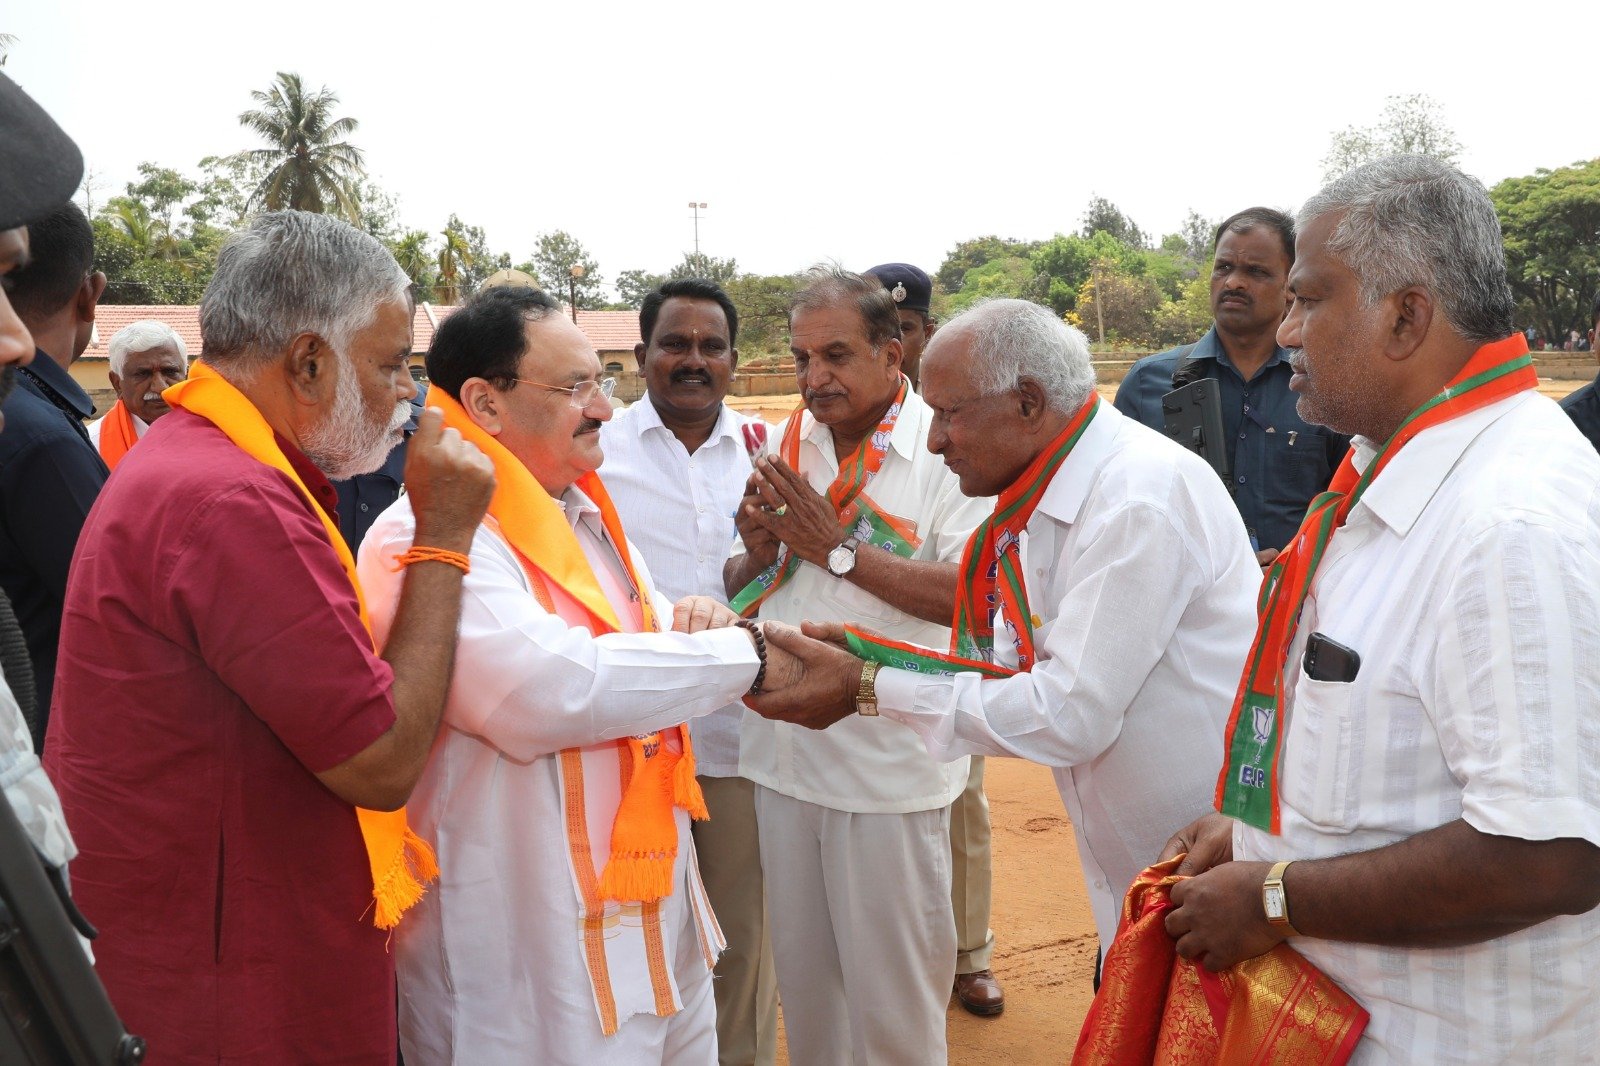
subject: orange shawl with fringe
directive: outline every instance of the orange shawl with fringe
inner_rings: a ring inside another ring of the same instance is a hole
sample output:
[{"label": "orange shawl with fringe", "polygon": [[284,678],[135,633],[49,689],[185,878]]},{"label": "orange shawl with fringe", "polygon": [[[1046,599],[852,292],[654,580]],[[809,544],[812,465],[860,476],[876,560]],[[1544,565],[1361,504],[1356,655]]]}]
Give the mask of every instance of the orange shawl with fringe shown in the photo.
[{"label": "orange shawl with fringe", "polygon": [[1285,943],[1217,974],[1179,957],[1163,922],[1171,907],[1170,888],[1182,878],[1172,873],[1181,860],[1180,856],[1144,870],[1126,893],[1121,927],[1105,958],[1102,983],[1083,1025],[1073,1059],[1074,1066],[1209,1066],[1219,1063],[1258,1066],[1337,1066],[1347,1062],[1368,1022],[1368,1014],[1352,998]]},{"label": "orange shawl with fringe", "polygon": [[138,440],[137,430],[131,414],[122,400],[118,399],[101,424],[98,448],[102,458],[109,469],[113,470]]},{"label": "orange shawl with fringe", "polygon": [[[351,553],[332,518],[321,508],[275,441],[273,430],[247,397],[204,363],[195,362],[187,379],[164,390],[163,398],[171,407],[184,409],[211,422],[245,453],[284,474],[299,490],[322,523],[330,545],[347,574],[358,603],[362,624],[371,628]],[[439,875],[436,859],[426,842],[409,829],[404,808],[390,813],[356,809],[374,884],[374,923],[381,929],[393,929],[404,912],[424,896],[426,883]]]},{"label": "orange shawl with fringe", "polygon": [[[697,779],[688,725],[675,727],[682,751],[672,751],[658,732],[616,741],[623,762],[626,786],[612,827],[610,856],[599,879],[598,892],[606,900],[652,902],[670,896],[678,843],[674,807],[684,808],[697,821],[709,817]],[[554,612],[544,582],[553,582],[586,610],[595,636],[620,630],[622,624],[599,583],[568,519],[553,499],[515,456],[469,417],[459,403],[438,388],[430,394],[429,404],[443,410],[444,422],[485,453],[493,462],[497,486],[488,510],[498,523],[500,534],[519,557],[544,608]],[[590,472],[575,483],[598,506],[604,528],[640,601],[646,631],[659,629],[649,592],[636,572],[618,515],[599,477]]]}]

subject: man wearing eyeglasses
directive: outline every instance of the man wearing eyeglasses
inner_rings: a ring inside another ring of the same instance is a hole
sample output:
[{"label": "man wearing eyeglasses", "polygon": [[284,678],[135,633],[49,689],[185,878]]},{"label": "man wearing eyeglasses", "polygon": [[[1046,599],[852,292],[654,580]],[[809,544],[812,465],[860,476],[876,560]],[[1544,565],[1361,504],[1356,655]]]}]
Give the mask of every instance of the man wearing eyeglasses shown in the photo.
[{"label": "man wearing eyeglasses", "polygon": [[[764,636],[751,629],[693,632],[734,616],[709,598],[685,598],[676,608],[657,592],[595,471],[603,460],[599,429],[611,416],[611,389],[589,341],[542,291],[509,287],[482,292],[439,327],[427,356],[431,404],[443,409],[445,425],[484,451],[495,465],[496,493],[471,545],[454,670],[440,736],[408,808],[411,824],[437,851],[441,879],[399,927],[395,948],[401,988],[401,1044],[408,1062],[712,1063],[717,1048],[711,972],[723,942],[698,873],[689,823],[706,815],[686,721],[737,701],[748,692],[793,684],[792,658],[766,654]],[[358,569],[378,640],[385,640],[402,588],[398,571],[416,535],[409,498],[402,498],[376,521],[362,545]]]}]

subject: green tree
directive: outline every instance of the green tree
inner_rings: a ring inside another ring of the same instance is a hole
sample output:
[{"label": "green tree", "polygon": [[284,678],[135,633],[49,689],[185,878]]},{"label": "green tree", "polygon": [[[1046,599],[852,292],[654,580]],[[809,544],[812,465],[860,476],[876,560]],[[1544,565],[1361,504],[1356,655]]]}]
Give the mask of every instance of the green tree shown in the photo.
[{"label": "green tree", "polygon": [[247,150],[241,156],[267,169],[251,200],[269,210],[290,209],[336,214],[353,223],[360,223],[359,197],[355,187],[363,175],[363,152],[345,139],[359,128],[357,120],[349,117],[332,117],[339,97],[325,87],[309,93],[296,73],[279,72],[271,88],[251,92],[259,107],[241,113],[239,123],[261,136],[271,147]]},{"label": "green tree", "polygon": [[[575,288],[577,308],[592,308],[602,307],[605,302],[603,295],[604,281],[597,263],[578,240],[564,231],[558,230],[539,235],[532,259],[519,267],[534,276],[548,293],[566,299]],[[582,274],[574,278],[573,267],[581,268]]]},{"label": "green tree", "polygon": [[1329,154],[1322,160],[1325,181],[1331,182],[1356,167],[1391,154],[1422,154],[1455,164],[1464,148],[1445,120],[1442,105],[1426,94],[1388,95],[1383,112],[1375,126],[1367,127],[1351,126],[1331,136]]},{"label": "green tree", "polygon": [[[466,280],[463,272],[474,264],[475,256],[466,236],[460,229],[447,226],[442,232],[443,243],[438,254],[438,265],[435,291],[439,302],[448,305],[460,304]],[[451,222],[457,221],[456,216],[452,215]]]},{"label": "green tree", "polygon": [[1184,252],[1194,263],[1202,265],[1209,264],[1213,256],[1216,231],[1220,221],[1206,218],[1191,208],[1187,214],[1177,236],[1181,238],[1185,245]]},{"label": "green tree", "polygon": [[998,259],[1030,256],[1036,247],[1031,243],[990,235],[961,242],[948,254],[933,278],[944,293],[953,294],[963,288],[966,272]]},{"label": "green tree", "polygon": [[666,281],[687,278],[699,278],[711,281],[723,287],[725,291],[740,274],[736,260],[719,258],[702,253],[686,253],[681,261],[663,275],[637,269],[624,271],[618,275],[616,284],[621,306],[617,309],[640,308],[645,297]]},{"label": "green tree", "polygon": [[1131,271],[1152,281],[1165,299],[1178,299],[1186,284],[1201,273],[1200,265],[1188,257],[1187,253],[1163,249],[1143,249],[1138,252],[1140,267]]},{"label": "green tree", "polygon": [[1119,348],[1149,346],[1154,342],[1156,312],[1162,305],[1162,296],[1156,284],[1149,278],[1127,272],[1116,261],[1107,259],[1094,263],[1090,276],[1078,293],[1075,308],[1068,320],[1081,326],[1097,343]]},{"label": "green tree", "polygon": [[[103,213],[91,222],[95,240],[95,265],[107,275],[107,289],[101,301],[107,304],[178,304],[198,302],[214,267],[214,254],[202,255],[191,253],[189,242],[177,242],[174,259],[151,257],[129,234],[123,222]],[[137,224],[139,210],[129,211]]]},{"label": "green tree", "polygon": [[798,284],[798,276],[767,276],[747,274],[729,280],[722,284],[739,313],[739,331],[737,345],[741,353],[741,364],[757,356],[785,353],[788,346],[788,308]]},{"label": "green tree", "polygon": [[387,245],[399,241],[404,231],[398,217],[398,206],[394,197],[369,178],[364,177],[355,184],[354,189],[360,217],[359,226],[370,235]]},{"label": "green tree", "polygon": [[1013,256],[993,260],[965,272],[961,289],[951,296],[941,309],[942,316],[956,314],[982,299],[1007,297],[1012,298],[1037,299],[1042,295],[1038,292],[1037,277],[1029,259],[1022,256]]},{"label": "green tree", "polygon": [[1144,261],[1141,251],[1126,245],[1106,230],[1098,230],[1091,236],[1057,234],[1051,239],[1037,245],[1029,260],[1036,279],[1027,296],[1047,304],[1059,314],[1064,314],[1075,306],[1078,292],[1088,278],[1092,264],[1097,260],[1115,261],[1128,273],[1143,273]]},{"label": "green tree", "polygon": [[1094,194],[1085,210],[1081,234],[1087,239],[1100,232],[1105,232],[1124,245],[1134,248],[1144,247],[1146,240],[1143,231],[1110,200]]},{"label": "green tree", "polygon": [[1565,336],[1570,329],[1587,330],[1593,323],[1587,319],[1596,291],[1600,286],[1600,158],[1553,170],[1540,169],[1530,176],[1506,179],[1490,190],[1502,226],[1508,272],[1522,319],[1552,338]]},{"label": "green tree", "polygon": [[641,308],[645,297],[661,285],[666,279],[664,275],[654,274],[638,269],[622,271],[618,276],[616,286],[621,302],[628,307],[636,309]]},{"label": "green tree", "polygon": [[180,242],[164,219],[152,215],[148,207],[143,201],[129,197],[113,197],[101,213],[128,241],[141,259],[176,261],[183,258]]},{"label": "green tree", "polygon": [[199,165],[201,176],[197,183],[196,196],[186,208],[186,214],[192,225],[213,225],[228,231],[242,226],[250,214],[252,194],[265,176],[266,168],[261,164],[236,154],[228,156],[208,156],[201,159]]},{"label": "green tree", "polygon": [[1165,301],[1154,311],[1152,343],[1162,348],[1191,343],[1201,337],[1212,324],[1209,278],[1200,275],[1185,284],[1178,298]]},{"label": "green tree", "polygon": [[469,225],[452,212],[444,230],[458,235],[467,253],[459,262],[459,275],[460,295],[465,296],[475,292],[479,285],[497,270],[512,266],[509,254],[494,252],[489,246],[485,231],[482,227]]},{"label": "green tree", "polygon": [[702,253],[686,253],[682,261],[671,269],[667,275],[668,279],[697,278],[708,280],[723,286],[739,275],[738,266],[735,259],[722,259]]},{"label": "green tree", "polygon": [[173,169],[159,166],[148,161],[137,165],[141,181],[127,183],[127,197],[145,204],[150,215],[158,217],[170,232],[176,225],[175,213],[180,204],[198,191],[198,184]]},{"label": "green tree", "polygon": [[421,230],[410,230],[387,245],[401,268],[413,282],[418,302],[433,302],[436,298],[435,286],[436,266],[430,246],[431,237],[428,232]]}]

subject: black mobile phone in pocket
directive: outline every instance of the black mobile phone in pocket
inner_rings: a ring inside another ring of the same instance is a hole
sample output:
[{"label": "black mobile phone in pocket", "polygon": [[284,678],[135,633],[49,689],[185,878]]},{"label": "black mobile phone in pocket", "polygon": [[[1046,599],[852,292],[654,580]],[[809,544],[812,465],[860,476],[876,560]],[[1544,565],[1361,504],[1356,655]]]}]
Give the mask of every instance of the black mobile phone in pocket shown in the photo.
[{"label": "black mobile phone in pocket", "polygon": [[1307,641],[1303,658],[1303,670],[1308,677],[1314,680],[1342,683],[1354,682],[1359,670],[1361,658],[1357,652],[1320,633],[1313,632]]}]

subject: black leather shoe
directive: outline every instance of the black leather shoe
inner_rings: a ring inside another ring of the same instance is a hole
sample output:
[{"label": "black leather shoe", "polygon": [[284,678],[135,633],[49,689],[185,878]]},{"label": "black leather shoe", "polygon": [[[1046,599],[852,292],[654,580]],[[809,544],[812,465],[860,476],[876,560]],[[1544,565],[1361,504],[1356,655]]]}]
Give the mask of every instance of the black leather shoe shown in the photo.
[{"label": "black leather shoe", "polygon": [[1005,1009],[1002,988],[990,969],[984,969],[973,973],[955,975],[954,992],[963,1007],[972,1014],[987,1017],[998,1015]]}]

